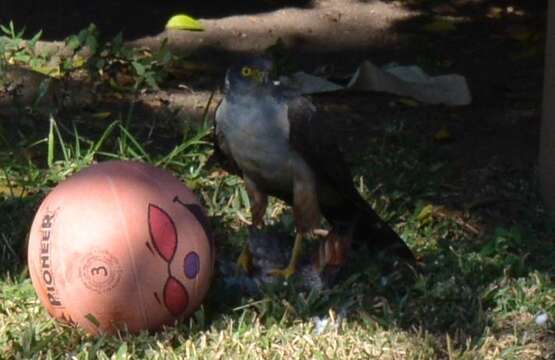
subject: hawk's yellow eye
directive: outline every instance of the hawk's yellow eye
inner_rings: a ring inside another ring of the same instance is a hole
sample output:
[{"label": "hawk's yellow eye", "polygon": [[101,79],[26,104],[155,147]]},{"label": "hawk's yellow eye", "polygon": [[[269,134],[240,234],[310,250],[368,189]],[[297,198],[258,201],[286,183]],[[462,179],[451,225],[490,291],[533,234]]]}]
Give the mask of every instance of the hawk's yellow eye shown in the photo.
[{"label": "hawk's yellow eye", "polygon": [[241,74],[245,77],[249,77],[251,76],[253,72],[252,68],[248,67],[243,67],[241,70]]}]

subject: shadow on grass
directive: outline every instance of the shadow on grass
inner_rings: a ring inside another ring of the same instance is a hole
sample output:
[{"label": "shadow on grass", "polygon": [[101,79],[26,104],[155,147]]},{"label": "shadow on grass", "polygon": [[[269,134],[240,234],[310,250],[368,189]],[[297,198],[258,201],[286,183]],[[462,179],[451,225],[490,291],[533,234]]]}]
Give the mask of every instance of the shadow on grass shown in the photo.
[{"label": "shadow on grass", "polygon": [[[403,271],[385,274],[364,248],[358,250],[336,286],[319,293],[300,293],[291,286],[267,287],[260,296],[250,297],[223,284],[221,278],[216,278],[206,306],[208,325],[228,315],[239,316],[246,308],[256,313],[264,324],[291,323],[299,319],[308,320],[315,316],[326,316],[331,308],[339,314],[363,323],[388,329],[422,329],[436,335],[450,333],[456,344],[462,346],[469,338],[477,339],[491,323],[491,310],[504,300],[501,291],[507,291],[505,284],[536,272],[548,277],[554,273],[552,259],[555,253],[550,237],[553,233],[537,195],[530,167],[518,167],[497,157],[485,158],[482,166],[460,169],[456,158],[464,155],[457,151],[456,144],[432,141],[434,119],[452,115],[453,111],[440,107],[405,108],[391,103],[395,98],[387,96],[374,96],[371,110],[360,112],[361,118],[349,126],[342,124],[340,131],[359,189],[385,219],[397,229],[422,259],[423,269],[418,273]],[[7,215],[3,224],[14,249],[22,244],[39,199],[7,200],[1,205]],[[152,154],[163,153],[181,140],[171,127],[163,128],[159,122],[150,138],[149,121],[131,123],[134,132]],[[226,243],[219,242],[219,259],[234,261],[246,236],[244,224],[238,234],[229,225],[229,220],[214,218],[213,223]],[[94,138],[104,129],[83,118],[77,121],[80,132]],[[11,250],[4,250],[3,272],[22,268]],[[368,94],[357,100],[355,95],[349,95],[349,99],[316,99],[323,104],[337,102],[358,108],[357,101],[368,101]],[[70,118],[59,117],[68,130],[72,127]],[[199,189],[212,195],[214,189]],[[507,306],[515,307],[523,304],[517,302]]]},{"label": "shadow on grass", "polygon": [[[545,294],[539,294],[537,303],[526,296],[514,297],[514,292],[526,292],[525,287],[539,287],[544,292],[555,272],[552,260],[555,255],[555,245],[551,240],[555,232],[555,227],[543,210],[530,169],[515,169],[513,165],[492,159],[489,165],[469,171],[454,180],[452,174],[458,174],[455,164],[444,152],[449,145],[426,140],[429,134],[421,134],[416,127],[399,120],[382,119],[389,124],[377,129],[378,134],[364,144],[344,145],[358,150],[351,158],[362,192],[384,218],[393,225],[421,258],[422,267],[415,271],[406,268],[388,274],[365,247],[357,248],[335,287],[319,292],[300,292],[293,286],[269,286],[254,298],[240,294],[238,289],[231,290],[221,280],[216,280],[209,300],[212,320],[235,309],[250,308],[260,316],[263,323],[274,324],[284,318],[309,320],[315,316],[326,316],[331,308],[338,314],[366,324],[376,324],[387,329],[422,330],[441,337],[448,333],[457,346],[464,347],[471,338],[474,346],[481,340],[486,328],[494,326],[494,314],[500,306],[509,313],[522,308],[533,313],[542,310],[549,302]],[[232,262],[240,247],[229,248],[221,244],[221,256]],[[238,242],[244,241],[246,234],[230,232],[227,236]],[[498,199],[481,203],[485,199]]]},{"label": "shadow on grass", "polygon": [[[507,285],[536,274],[545,279],[553,278],[555,250],[553,242],[553,227],[543,210],[535,189],[533,166],[535,159],[535,132],[540,118],[536,115],[513,119],[508,115],[515,105],[538,106],[538,99],[506,99],[507,89],[515,85],[505,79],[507,74],[528,75],[526,65],[533,64],[530,88],[537,93],[541,87],[535,76],[541,73],[538,57],[516,61],[509,56],[520,46],[489,36],[489,30],[506,24],[503,19],[492,21],[479,16],[475,21],[456,26],[455,30],[435,35],[417,33],[415,45],[400,50],[391,48],[336,49],[335,55],[325,56],[325,62],[355,54],[354,62],[382,50],[405,59],[414,60],[425,69],[439,72],[460,71],[468,76],[476,101],[467,109],[421,106],[404,106],[391,97],[376,97],[372,94],[318,97],[317,102],[357,113],[360,119],[354,127],[341,133],[362,192],[384,218],[393,224],[423,260],[423,268],[419,273],[401,272],[386,274],[360,249],[336,286],[321,293],[299,293],[292,287],[269,288],[258,298],[252,299],[240,293],[230,294],[217,278],[208,300],[209,320],[213,321],[243,306],[253,310],[267,323],[275,323],[286,317],[295,320],[325,315],[330,308],[355,320],[388,328],[423,329],[435,334],[451,333],[460,345],[470,338],[478,338],[491,323],[491,311],[505,301],[513,301],[508,307],[516,310],[525,300],[514,301],[502,293],[511,289]],[[26,228],[21,222],[30,223],[37,198],[23,201],[7,200],[0,205],[5,215],[2,224],[11,246],[16,248],[25,237]],[[236,242],[233,246],[220,244],[219,256],[233,262],[246,235],[242,230],[234,234],[225,221],[216,219],[214,224]],[[149,129],[137,124],[138,138],[148,138],[153,152],[163,151],[177,136],[148,137]],[[17,267],[15,252],[5,246],[2,272]],[[433,134],[445,126],[453,136],[448,142],[434,142]],[[321,60],[313,60],[314,54],[301,54],[289,48],[299,62],[308,61],[312,67]],[[397,26],[419,27],[434,14],[426,13],[427,18],[411,19]],[[518,162],[507,149],[516,147],[512,137],[506,137],[506,142],[497,142],[507,134],[518,137]],[[153,114],[144,112],[145,119]]]},{"label": "shadow on grass", "polygon": [[29,229],[40,200],[40,196],[34,195],[30,195],[23,197],[13,197],[4,195],[0,202],[0,212],[2,216],[0,220],[0,276],[7,274],[12,274],[22,271],[27,263],[27,241],[26,241]]}]

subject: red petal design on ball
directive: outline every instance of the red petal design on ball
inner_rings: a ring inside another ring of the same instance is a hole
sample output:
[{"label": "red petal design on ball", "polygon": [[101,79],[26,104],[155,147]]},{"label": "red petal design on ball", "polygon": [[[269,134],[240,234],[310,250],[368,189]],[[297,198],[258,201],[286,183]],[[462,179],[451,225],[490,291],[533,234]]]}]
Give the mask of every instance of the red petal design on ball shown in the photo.
[{"label": "red petal design on ball", "polygon": [[177,316],[184,312],[188,306],[189,298],[188,293],[186,289],[178,280],[171,276],[170,276],[166,282],[164,289],[164,303],[165,305],[172,315]]},{"label": "red petal design on ball", "polygon": [[171,217],[166,212],[156,205],[149,204],[148,213],[148,220],[150,236],[156,250],[165,261],[170,262],[174,256],[177,245],[177,233],[175,225]]}]

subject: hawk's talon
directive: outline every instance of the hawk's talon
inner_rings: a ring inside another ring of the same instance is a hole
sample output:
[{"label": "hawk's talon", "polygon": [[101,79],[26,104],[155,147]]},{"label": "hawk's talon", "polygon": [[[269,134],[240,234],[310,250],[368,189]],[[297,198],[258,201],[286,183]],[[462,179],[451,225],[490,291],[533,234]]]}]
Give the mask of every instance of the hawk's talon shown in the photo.
[{"label": "hawk's talon", "polygon": [[236,262],[236,276],[237,274],[238,276],[242,269],[242,271],[248,274],[251,272],[252,266],[252,255],[248,246],[246,244]]},{"label": "hawk's talon", "polygon": [[297,265],[300,260],[302,251],[303,235],[297,232],[294,243],[293,247],[292,252],[288,266],[282,269],[274,269],[269,272],[270,275],[277,277],[281,277],[287,279],[295,273],[297,269]]},{"label": "hawk's talon", "polygon": [[325,229],[319,228],[312,230],[312,237],[317,238],[324,238],[328,236],[330,232],[330,231]]}]

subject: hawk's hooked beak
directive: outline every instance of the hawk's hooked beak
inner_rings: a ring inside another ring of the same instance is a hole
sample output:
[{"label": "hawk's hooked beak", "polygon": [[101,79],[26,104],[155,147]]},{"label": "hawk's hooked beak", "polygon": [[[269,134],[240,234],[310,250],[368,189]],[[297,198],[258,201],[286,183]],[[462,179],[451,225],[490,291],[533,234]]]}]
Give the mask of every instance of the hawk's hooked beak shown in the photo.
[{"label": "hawk's hooked beak", "polygon": [[259,84],[261,84],[265,82],[266,75],[264,71],[256,69],[253,69],[252,76],[251,74],[252,79],[256,81]]}]

